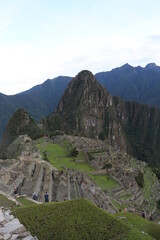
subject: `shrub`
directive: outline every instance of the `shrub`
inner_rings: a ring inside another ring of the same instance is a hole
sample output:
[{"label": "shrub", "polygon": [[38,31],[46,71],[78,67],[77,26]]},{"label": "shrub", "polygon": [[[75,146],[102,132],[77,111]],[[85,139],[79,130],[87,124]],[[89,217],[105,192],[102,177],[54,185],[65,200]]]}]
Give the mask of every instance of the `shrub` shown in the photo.
[{"label": "shrub", "polygon": [[135,179],[139,187],[143,188],[144,186],[144,176],[142,172],[140,171],[139,170],[137,177],[136,175]]},{"label": "shrub", "polygon": [[46,149],[43,153],[43,160],[48,161],[49,161],[47,154],[47,153]]},{"label": "shrub", "polygon": [[112,168],[112,164],[110,163],[105,164],[102,168],[103,169],[107,169],[107,170]]},{"label": "shrub", "polygon": [[71,149],[70,152],[70,156],[75,157],[78,155],[78,151],[77,151],[76,147],[75,147]]}]

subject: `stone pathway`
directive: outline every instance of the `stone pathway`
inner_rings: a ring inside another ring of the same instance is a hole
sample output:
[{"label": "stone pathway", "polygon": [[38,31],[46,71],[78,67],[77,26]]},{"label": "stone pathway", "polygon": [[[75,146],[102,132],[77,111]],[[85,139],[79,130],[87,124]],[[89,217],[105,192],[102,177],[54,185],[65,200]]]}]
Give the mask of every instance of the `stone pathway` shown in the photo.
[{"label": "stone pathway", "polygon": [[12,215],[11,214],[10,210],[5,210],[2,208],[0,208],[0,240],[38,240],[37,237],[32,237],[30,233],[19,221],[19,220]]}]

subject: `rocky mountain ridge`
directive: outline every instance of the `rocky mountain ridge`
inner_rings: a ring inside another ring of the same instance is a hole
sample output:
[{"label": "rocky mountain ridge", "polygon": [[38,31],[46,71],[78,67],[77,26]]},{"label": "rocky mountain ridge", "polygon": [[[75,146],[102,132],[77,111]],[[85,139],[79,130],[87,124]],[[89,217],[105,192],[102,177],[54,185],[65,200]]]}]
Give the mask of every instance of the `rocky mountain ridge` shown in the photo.
[{"label": "rocky mountain ridge", "polygon": [[97,73],[95,76],[99,83],[100,83],[105,87],[107,88],[110,93],[114,96],[118,96],[122,98],[123,100],[128,101],[133,101],[155,107],[160,108],[160,100],[158,92],[159,92],[160,86],[160,67],[158,66],[154,63],[150,63],[143,67],[139,66],[135,67],[130,66],[132,65],[126,64],[121,67],[116,68],[110,71]]},{"label": "rocky mountain ridge", "polygon": [[[99,83],[106,87],[113,96],[120,96],[124,100],[136,101],[141,103],[160,108],[160,100],[159,96],[160,86],[160,67],[153,63],[151,63],[146,65],[146,67],[133,67],[128,64],[123,65],[122,67],[116,68],[110,71],[106,72],[97,73],[95,76]],[[60,76],[51,80],[49,79],[42,84],[36,86],[24,92],[15,95],[9,96],[0,93],[0,113],[1,117],[0,122],[0,139],[9,120],[15,111],[19,108],[24,108],[31,116],[35,121],[39,121],[41,118],[46,116],[52,113],[55,109],[69,82],[71,81],[72,77]]]},{"label": "rocky mountain ridge", "polygon": [[54,131],[59,130],[70,133],[97,139],[99,138],[106,141],[113,146],[118,149],[125,151],[139,159],[149,162],[153,166],[160,166],[159,148],[160,134],[160,110],[133,102],[123,102],[119,97],[114,97],[104,88],[98,83],[92,73],[88,71],[82,71],[70,82],[55,111],[55,112],[43,120],[45,130],[53,133]]}]

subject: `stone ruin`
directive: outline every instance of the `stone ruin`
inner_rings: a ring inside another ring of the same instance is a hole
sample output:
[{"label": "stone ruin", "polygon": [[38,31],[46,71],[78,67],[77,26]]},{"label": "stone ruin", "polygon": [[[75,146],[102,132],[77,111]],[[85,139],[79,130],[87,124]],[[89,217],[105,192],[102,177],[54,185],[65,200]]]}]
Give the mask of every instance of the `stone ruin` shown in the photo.
[{"label": "stone ruin", "polygon": [[[120,205],[126,204],[128,208],[140,213],[142,209],[146,211],[146,215],[149,216],[156,211],[156,201],[159,197],[160,184],[158,180],[155,181],[151,191],[152,201],[154,198],[154,207],[149,211],[149,203],[144,196],[143,191],[138,185],[135,180],[138,170],[132,164],[135,160],[133,159],[125,153],[117,151],[106,143],[99,140],[88,139],[84,137],[76,137],[64,135],[62,136],[56,136],[51,139],[45,139],[46,143],[48,142],[63,144],[63,140],[67,140],[80,151],[84,152],[85,159],[83,159],[96,169],[94,174],[107,175],[118,183],[119,187],[103,192],[102,189],[93,182],[86,173],[66,168],[62,171],[59,171],[47,162],[43,160],[40,154],[35,149],[31,140],[26,136],[21,136],[21,142],[25,145],[25,149],[17,159],[0,160],[0,190],[8,194],[13,194],[14,188],[18,188],[18,195],[26,195],[31,198],[34,191],[36,193],[40,202],[44,202],[44,195],[47,191],[49,195],[49,201],[62,201],[80,198],[86,198],[93,202],[99,207],[111,213],[114,213],[118,211],[114,203],[115,200]],[[106,164],[110,164],[112,168],[105,168]],[[147,167],[141,163],[141,169]],[[122,197],[128,195],[128,197],[124,198]],[[138,160],[137,164],[140,164]]]}]

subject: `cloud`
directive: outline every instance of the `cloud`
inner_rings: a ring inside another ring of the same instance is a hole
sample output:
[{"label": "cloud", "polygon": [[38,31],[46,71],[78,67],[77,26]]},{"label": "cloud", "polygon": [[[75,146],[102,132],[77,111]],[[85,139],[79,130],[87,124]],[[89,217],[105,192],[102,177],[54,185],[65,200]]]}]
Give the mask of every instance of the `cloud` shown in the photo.
[{"label": "cloud", "polygon": [[160,46],[157,40],[155,45],[155,38],[151,35],[147,37],[120,36],[107,36],[103,38],[97,36],[94,38],[78,39],[76,37],[62,45],[61,43],[51,46],[44,46],[40,47],[29,43],[7,47],[0,48],[1,84],[0,92],[5,93],[17,93],[28,89],[43,82],[48,78],[53,78],[59,75],[63,75],[74,76],[83,69],[87,69],[95,73],[103,71],[107,71],[124,64],[127,62],[134,66],[140,65],[144,66],[149,62],[155,62],[158,66],[160,63]]}]

